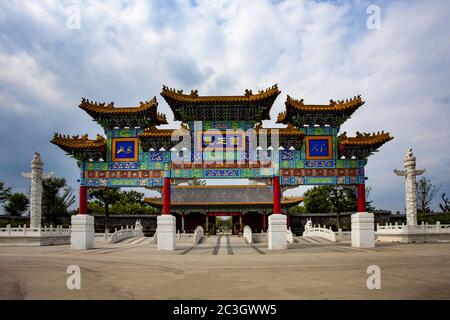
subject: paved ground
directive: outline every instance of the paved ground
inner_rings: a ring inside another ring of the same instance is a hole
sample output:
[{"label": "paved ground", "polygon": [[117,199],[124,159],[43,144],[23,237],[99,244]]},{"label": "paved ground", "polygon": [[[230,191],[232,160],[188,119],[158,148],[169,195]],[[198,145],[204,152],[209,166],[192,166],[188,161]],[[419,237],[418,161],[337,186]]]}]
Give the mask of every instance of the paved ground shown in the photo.
[{"label": "paved ground", "polygon": [[[173,252],[159,252],[154,245],[149,245],[149,239],[133,239],[114,245],[98,243],[96,249],[83,252],[70,250],[69,246],[39,247],[24,247],[0,246],[0,299],[6,299],[406,299],[450,299],[450,243],[422,244],[382,244],[373,249],[356,249],[347,244],[334,244],[318,239],[299,239],[287,251],[275,252],[267,250],[266,244],[247,245],[242,238],[230,236],[211,236],[195,247],[188,243],[182,244]],[[67,290],[66,285],[67,276],[66,270],[69,265],[78,265],[81,269],[81,290]],[[369,265],[378,265],[381,269],[381,290],[368,290],[366,284],[368,276],[366,270]]]}]

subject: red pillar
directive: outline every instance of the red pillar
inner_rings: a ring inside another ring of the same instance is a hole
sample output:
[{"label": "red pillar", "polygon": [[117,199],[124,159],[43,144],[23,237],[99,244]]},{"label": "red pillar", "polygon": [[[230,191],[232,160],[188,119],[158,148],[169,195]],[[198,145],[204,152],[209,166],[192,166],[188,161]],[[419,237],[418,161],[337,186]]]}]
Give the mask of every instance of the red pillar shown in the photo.
[{"label": "red pillar", "polygon": [[365,184],[363,183],[357,185],[357,189],[358,205],[358,212],[364,212],[366,211],[365,202],[366,202],[365,197]]},{"label": "red pillar", "polygon": [[274,176],[273,179],[273,213],[276,214],[281,214],[281,198],[280,181],[280,177],[278,176]]},{"label": "red pillar", "polygon": [[88,214],[87,203],[87,196],[88,198],[87,191],[87,187],[85,186],[80,186],[79,203],[79,214]]},{"label": "red pillar", "polygon": [[170,178],[168,177],[164,177],[163,188],[163,210],[162,214],[171,214],[170,201]]}]

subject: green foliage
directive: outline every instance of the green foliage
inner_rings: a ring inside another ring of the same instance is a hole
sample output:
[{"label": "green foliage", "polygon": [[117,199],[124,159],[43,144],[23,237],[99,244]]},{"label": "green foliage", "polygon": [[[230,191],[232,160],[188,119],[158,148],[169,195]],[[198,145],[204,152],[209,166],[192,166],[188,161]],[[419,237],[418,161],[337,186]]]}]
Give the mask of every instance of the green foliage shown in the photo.
[{"label": "green foliage", "polygon": [[416,190],[417,194],[417,208],[418,212],[432,212],[430,207],[432,200],[440,189],[440,186],[438,187],[432,184],[426,177],[422,177],[416,184],[417,188]]},{"label": "green foliage", "polygon": [[92,201],[89,201],[87,205],[89,214],[94,215],[102,215],[105,213],[104,209],[103,204],[96,200]]},{"label": "green foliage", "polygon": [[105,220],[105,230],[109,230],[109,223],[110,205],[113,205],[121,199],[121,194],[118,188],[110,188],[106,188],[96,189],[89,192],[89,198],[93,199],[102,204],[104,208]]},{"label": "green foliage", "polygon": [[370,195],[370,193],[372,189],[370,186],[366,186],[365,189],[365,197],[366,201],[365,203],[366,211],[368,212],[372,212],[376,209],[375,208],[372,204],[373,202],[372,200],[368,200]]},{"label": "green foliage", "polygon": [[450,202],[448,198],[444,192],[441,197],[442,201],[443,202],[439,204],[439,206],[443,213],[444,212],[450,212]]},{"label": "green foliage", "polygon": [[11,187],[6,187],[4,182],[2,181],[0,181],[0,203],[7,201],[11,194]]},{"label": "green foliage", "polygon": [[133,215],[138,215],[157,214],[156,209],[146,204],[143,200],[144,194],[133,190],[121,192],[118,188],[104,188],[93,190],[88,194],[91,201],[88,202],[88,214],[99,215],[105,214],[105,229],[110,229],[109,220],[110,214]]},{"label": "green foliage", "polygon": [[301,214],[306,213],[306,207],[303,205],[298,205],[290,208],[290,213],[293,214]]},{"label": "green foliage", "polygon": [[25,194],[21,193],[14,193],[9,196],[7,201],[3,206],[5,212],[12,216],[18,216],[22,214],[28,207],[29,203],[29,199],[28,198]]},{"label": "green foliage", "polygon": [[120,200],[125,202],[128,203],[133,203],[144,204],[143,197],[144,199],[144,193],[142,193],[132,190],[128,191],[121,192],[121,196]]},{"label": "green foliage", "polygon": [[438,221],[442,224],[450,224],[450,213],[438,214],[426,214],[418,213],[418,223],[426,222],[429,224],[436,224],[437,220]]},{"label": "green foliage", "polygon": [[332,211],[332,206],[331,202],[329,198],[331,187],[327,186],[316,186],[306,191],[303,196],[305,201],[303,201],[306,212],[311,213],[328,213]]},{"label": "green foliage", "polygon": [[152,207],[143,205],[141,203],[135,202],[127,202],[122,200],[120,201],[115,203],[112,207],[110,211],[111,214],[135,215],[146,215],[155,214],[156,210]]},{"label": "green foliage", "polygon": [[354,189],[349,187],[318,186],[316,186],[304,193],[304,202],[305,212],[311,213],[350,212],[356,211],[357,205],[356,195]]},{"label": "green foliage", "polygon": [[75,201],[75,197],[73,187],[67,186],[65,178],[52,177],[43,181],[42,186],[43,186],[42,203],[42,213],[45,218],[50,222],[55,223],[58,216],[63,216],[69,214],[69,207],[73,205]]}]

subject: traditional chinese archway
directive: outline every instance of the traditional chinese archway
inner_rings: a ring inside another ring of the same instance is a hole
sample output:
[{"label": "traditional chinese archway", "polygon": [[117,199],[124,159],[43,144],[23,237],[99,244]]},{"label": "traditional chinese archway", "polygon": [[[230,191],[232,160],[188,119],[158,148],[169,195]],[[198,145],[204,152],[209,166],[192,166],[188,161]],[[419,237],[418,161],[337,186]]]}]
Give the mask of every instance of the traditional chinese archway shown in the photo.
[{"label": "traditional chinese archway", "polygon": [[85,249],[92,246],[93,228],[93,219],[87,215],[87,189],[105,187],[143,187],[162,191],[162,215],[158,217],[158,249],[174,250],[175,246],[175,220],[171,213],[171,186],[193,179],[252,179],[272,186],[273,194],[272,214],[269,219],[269,249],[286,249],[286,218],[281,211],[282,190],[302,185],[356,185],[358,200],[358,212],[365,213],[355,217],[355,246],[367,246],[365,238],[371,237],[368,226],[374,219],[365,210],[364,168],[370,155],[391,138],[388,133],[364,134],[357,133],[356,137],[347,137],[345,133],[338,135],[340,127],[364,102],[359,95],[344,101],[330,101],[329,105],[305,105],[302,101],[286,96],[286,111],[279,114],[277,122],[288,126],[284,128],[262,128],[262,120],[270,120],[269,112],[280,91],[275,85],[267,89],[254,94],[248,89],[243,96],[200,96],[195,89],[188,94],[164,86],[161,95],[173,111],[175,120],[183,121],[180,129],[157,129],[158,125],[167,124],[165,115],[157,112],[158,101],[154,98],[135,107],[118,108],[112,103],[96,103],[83,98],[80,107],[104,128],[106,137],[98,135],[96,139],[88,139],[87,135],[81,136],[65,136],[56,133],[51,141],[76,159],[80,170],[80,204],[79,215],[73,217],[72,247]]}]

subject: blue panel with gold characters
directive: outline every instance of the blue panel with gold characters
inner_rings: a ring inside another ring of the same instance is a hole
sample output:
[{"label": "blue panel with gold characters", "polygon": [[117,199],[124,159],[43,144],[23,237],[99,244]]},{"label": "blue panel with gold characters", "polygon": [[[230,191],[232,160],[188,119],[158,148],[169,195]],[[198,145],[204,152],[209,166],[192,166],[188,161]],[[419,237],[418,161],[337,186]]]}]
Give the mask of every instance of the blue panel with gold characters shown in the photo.
[{"label": "blue panel with gold characters", "polygon": [[122,161],[129,162],[138,161],[138,138],[134,138],[130,137],[131,138],[112,138],[112,161]]}]

